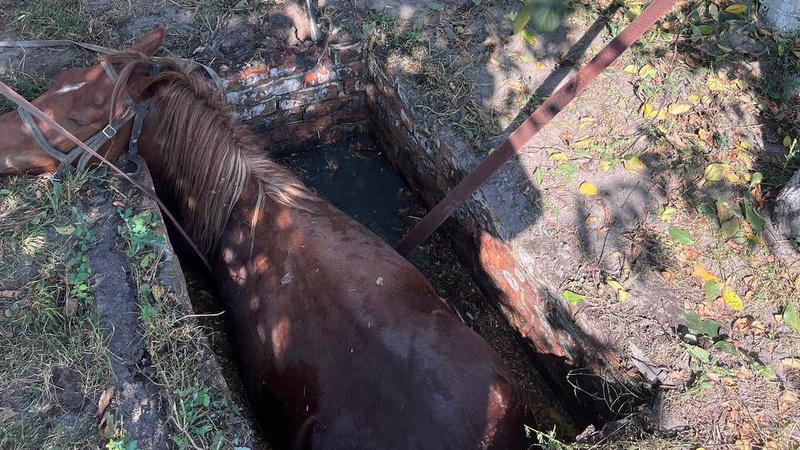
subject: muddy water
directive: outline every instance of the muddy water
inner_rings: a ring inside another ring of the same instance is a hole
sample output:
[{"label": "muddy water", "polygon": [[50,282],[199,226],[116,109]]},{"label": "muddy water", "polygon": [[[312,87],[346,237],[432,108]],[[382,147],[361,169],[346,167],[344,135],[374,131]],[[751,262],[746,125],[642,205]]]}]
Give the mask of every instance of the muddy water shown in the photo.
[{"label": "muddy water", "polygon": [[[324,198],[362,223],[390,244],[397,242],[403,235],[426,212],[420,200],[392,170],[380,150],[366,134],[333,144],[282,157],[279,162],[291,169],[311,188]],[[514,372],[518,383],[523,389],[537,423],[531,425],[543,430],[557,429],[573,436],[580,431],[562,403],[535,369],[522,346],[500,312],[486,299],[467,269],[458,261],[447,237],[437,232],[424,244],[415,250],[409,258],[431,282],[456,315],[468,326],[485,338]],[[235,369],[236,363],[224,323],[224,315],[213,316],[222,310],[214,298],[213,289],[208,281],[209,275],[201,272],[199,268],[185,267],[188,288],[197,313],[213,315],[200,320],[208,328],[213,351],[218,355],[227,380],[235,395],[244,397]]]}]

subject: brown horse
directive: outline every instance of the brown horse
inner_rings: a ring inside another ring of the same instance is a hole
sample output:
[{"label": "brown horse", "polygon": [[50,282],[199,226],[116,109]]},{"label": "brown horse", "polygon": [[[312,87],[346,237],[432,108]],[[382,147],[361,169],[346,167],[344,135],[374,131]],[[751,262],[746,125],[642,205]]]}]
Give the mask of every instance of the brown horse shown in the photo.
[{"label": "brown horse", "polygon": [[[84,140],[125,109],[125,96],[149,103],[149,112],[143,123],[139,148],[161,193],[169,193],[181,222],[211,260],[234,337],[243,380],[256,416],[280,448],[349,449],[515,449],[523,445],[523,402],[511,374],[488,344],[454,317],[426,279],[413,266],[371,232],[329,204],[317,198],[284,169],[264,157],[253,135],[235,122],[222,92],[214,90],[191,64],[174,59],[151,57],[163,39],[163,30],[155,30],[128,50],[102,58],[119,72],[114,87],[100,66],[64,71],[52,88],[33,103]],[[15,112],[0,117],[0,173],[49,171],[55,168],[58,162],[38,147]],[[40,124],[44,137],[58,150],[66,153],[68,145],[46,125]],[[103,148],[112,157],[120,154],[127,141],[119,138]]]}]

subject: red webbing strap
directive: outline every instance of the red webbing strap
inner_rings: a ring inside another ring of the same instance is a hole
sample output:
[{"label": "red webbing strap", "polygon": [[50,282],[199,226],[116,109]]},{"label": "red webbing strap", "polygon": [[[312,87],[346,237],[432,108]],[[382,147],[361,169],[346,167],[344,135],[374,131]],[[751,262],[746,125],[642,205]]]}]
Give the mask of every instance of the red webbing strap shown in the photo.
[{"label": "red webbing strap", "polygon": [[548,123],[600,74],[671,8],[676,0],[654,0],[651,4],[581,70],[554,93],[541,105],[493,152],[473,171],[469,174],[434,207],[395,247],[400,254],[406,255],[435,231],[457,208],[506,162],[523,148],[538,131]]}]

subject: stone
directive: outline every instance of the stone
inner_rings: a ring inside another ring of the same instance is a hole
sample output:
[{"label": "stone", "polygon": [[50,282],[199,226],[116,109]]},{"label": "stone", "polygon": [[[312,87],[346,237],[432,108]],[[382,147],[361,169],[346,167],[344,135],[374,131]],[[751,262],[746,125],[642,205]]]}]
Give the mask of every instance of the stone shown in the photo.
[{"label": "stone", "polygon": [[776,206],[773,215],[773,220],[778,231],[788,239],[797,239],[800,235],[800,172],[797,172],[789,181],[778,196],[776,200]]}]

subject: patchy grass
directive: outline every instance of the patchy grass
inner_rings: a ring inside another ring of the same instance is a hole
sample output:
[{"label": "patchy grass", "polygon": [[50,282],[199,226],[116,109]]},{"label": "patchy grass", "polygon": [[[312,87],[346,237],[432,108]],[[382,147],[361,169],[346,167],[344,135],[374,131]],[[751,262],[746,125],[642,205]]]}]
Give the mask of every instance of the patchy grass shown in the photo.
[{"label": "patchy grass", "polygon": [[[127,243],[125,252],[132,260],[132,274],[137,286],[139,309],[139,320],[146,349],[151,359],[151,366],[155,372],[155,380],[161,388],[162,398],[167,404],[167,412],[171,425],[175,432],[171,438],[177,448],[200,448],[219,449],[239,445],[238,438],[230,432],[228,420],[232,413],[227,392],[221,391],[212,379],[215,373],[209,368],[212,351],[204,345],[209,331],[199,327],[192,312],[160,278],[159,265],[164,257],[163,248],[165,236],[160,226],[160,218],[148,210],[134,214],[130,208],[118,210],[125,224],[123,235]],[[131,204],[130,198],[117,204]]]},{"label": "patchy grass", "polygon": [[[97,432],[95,418],[89,414],[74,414],[88,406],[111,381],[108,357],[96,310],[91,303],[91,288],[85,279],[77,279],[70,269],[76,262],[84,259],[88,236],[86,219],[76,212],[79,202],[77,194],[87,182],[88,176],[67,179],[62,189],[69,194],[53,198],[53,187],[45,177],[31,178],[0,178],[0,214],[3,226],[0,235],[0,279],[4,280],[0,294],[0,344],[4,348],[0,366],[0,447],[11,449],[53,447],[69,442],[92,441]],[[60,221],[54,211],[60,211]]]}]

